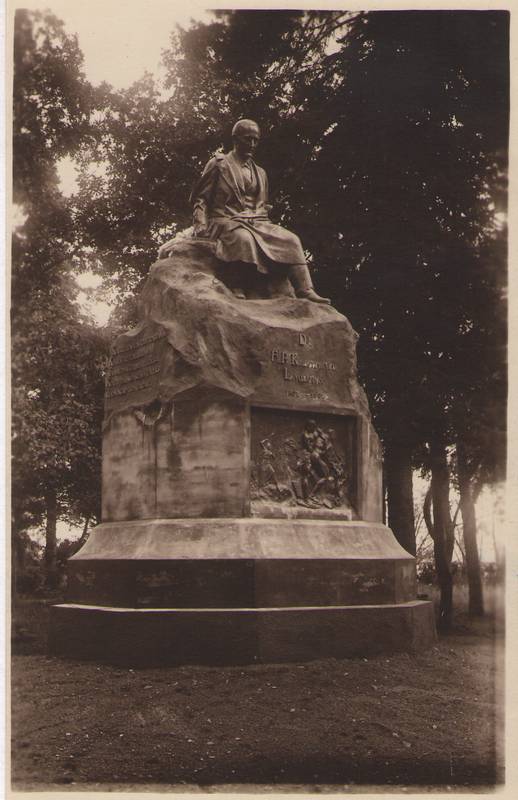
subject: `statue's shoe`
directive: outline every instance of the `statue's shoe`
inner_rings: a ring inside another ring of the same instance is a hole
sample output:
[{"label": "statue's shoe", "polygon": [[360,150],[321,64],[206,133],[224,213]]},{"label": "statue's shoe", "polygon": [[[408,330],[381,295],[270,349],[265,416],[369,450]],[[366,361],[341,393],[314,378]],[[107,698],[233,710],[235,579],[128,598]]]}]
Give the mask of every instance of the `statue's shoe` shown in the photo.
[{"label": "statue's shoe", "polygon": [[331,304],[331,299],[327,298],[320,297],[313,289],[308,289],[296,292],[297,298],[310,300],[310,301],[323,304]]}]

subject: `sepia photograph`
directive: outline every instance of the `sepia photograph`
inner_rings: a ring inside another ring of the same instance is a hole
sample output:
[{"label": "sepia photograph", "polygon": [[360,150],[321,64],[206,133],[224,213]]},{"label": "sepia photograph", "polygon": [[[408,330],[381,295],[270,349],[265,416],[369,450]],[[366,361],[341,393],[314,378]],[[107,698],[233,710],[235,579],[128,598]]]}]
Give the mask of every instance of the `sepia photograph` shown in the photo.
[{"label": "sepia photograph", "polygon": [[196,793],[275,794],[493,793],[506,791],[504,662],[507,654],[505,593],[508,457],[508,190],[510,99],[510,10],[492,5],[421,3],[408,7],[305,4],[222,4],[165,0],[15,0],[6,9],[8,228],[10,532],[7,539],[9,717],[7,795]]}]

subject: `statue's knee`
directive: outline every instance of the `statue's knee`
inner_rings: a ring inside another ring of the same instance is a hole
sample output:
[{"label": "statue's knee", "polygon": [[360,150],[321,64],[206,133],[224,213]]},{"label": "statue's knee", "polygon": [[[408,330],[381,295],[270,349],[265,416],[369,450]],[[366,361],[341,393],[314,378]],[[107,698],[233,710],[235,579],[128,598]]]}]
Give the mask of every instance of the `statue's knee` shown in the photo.
[{"label": "statue's knee", "polygon": [[249,245],[253,239],[252,234],[248,230],[240,228],[235,231],[234,233],[237,244],[238,243],[241,245]]}]

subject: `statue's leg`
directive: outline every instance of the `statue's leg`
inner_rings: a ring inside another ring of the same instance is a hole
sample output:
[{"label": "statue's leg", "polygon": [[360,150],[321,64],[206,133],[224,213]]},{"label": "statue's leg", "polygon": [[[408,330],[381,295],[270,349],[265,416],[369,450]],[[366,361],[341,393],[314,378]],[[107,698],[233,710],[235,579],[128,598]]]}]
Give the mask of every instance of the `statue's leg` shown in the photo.
[{"label": "statue's leg", "polygon": [[228,260],[222,266],[220,271],[222,281],[231,289],[235,296],[243,299],[248,298],[254,299],[268,297],[267,288],[268,266],[263,263],[262,253],[258,247],[251,232],[245,227],[238,227],[224,236],[225,250]]},{"label": "statue's leg", "polygon": [[290,280],[294,287],[297,298],[306,299],[315,302],[325,304],[330,304],[330,299],[321,297],[315,292],[314,288],[307,264],[297,264],[290,267],[288,275]]},{"label": "statue's leg", "polygon": [[266,297],[270,298],[283,297],[294,297],[294,290],[288,278],[289,265],[282,264],[269,260],[267,282],[267,290]]}]

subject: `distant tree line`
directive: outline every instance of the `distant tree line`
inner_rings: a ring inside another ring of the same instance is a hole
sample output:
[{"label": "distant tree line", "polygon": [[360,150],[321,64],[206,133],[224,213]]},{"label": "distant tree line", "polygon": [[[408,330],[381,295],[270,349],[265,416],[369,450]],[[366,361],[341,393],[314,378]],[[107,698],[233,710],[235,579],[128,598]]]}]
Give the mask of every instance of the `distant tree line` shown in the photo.
[{"label": "distant tree line", "polygon": [[[53,16],[19,10],[16,17],[14,95],[14,190],[27,219],[14,233],[13,264],[14,535],[23,553],[23,537],[30,525],[45,521],[50,573],[57,515],[95,522],[99,513],[99,451],[103,374],[108,336],[79,314],[73,275],[91,269],[103,277],[106,291],[122,299],[111,321],[112,330],[131,323],[134,305],[124,298],[137,292],[161,242],[190,225],[189,190],[209,154],[229,146],[233,121],[247,116],[260,122],[265,143],[257,155],[273,184],[273,218],[301,234],[319,288],[348,317],[359,334],[358,363],[384,449],[388,522],[403,547],[416,554],[412,474],[417,468],[431,480],[423,511],[433,541],[436,570],[441,590],[440,624],[446,629],[451,622],[454,528],[448,493],[453,486],[459,493],[472,614],[484,613],[474,507],[482,487],[503,480],[505,470],[506,392],[507,161],[509,96],[507,12],[473,11],[339,12],[265,11],[216,12],[213,21],[174,31],[164,56],[165,82],[148,74],[125,90],[90,85],[83,76],[80,46]],[[65,154],[74,158],[79,168],[78,191],[67,201],[60,194],[55,165]]]}]

